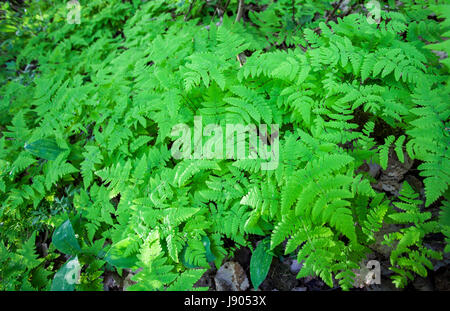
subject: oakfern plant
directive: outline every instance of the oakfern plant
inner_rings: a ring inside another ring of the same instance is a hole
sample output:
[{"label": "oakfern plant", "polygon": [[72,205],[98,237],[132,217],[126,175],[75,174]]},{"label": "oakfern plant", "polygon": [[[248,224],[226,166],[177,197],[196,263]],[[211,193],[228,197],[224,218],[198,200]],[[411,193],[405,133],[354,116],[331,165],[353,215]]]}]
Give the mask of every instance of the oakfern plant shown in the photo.
[{"label": "oakfern plant", "polygon": [[[392,246],[391,262],[395,285],[402,287],[416,274],[424,276],[431,267],[430,258],[440,258],[438,253],[422,245],[425,235],[440,231],[449,239],[448,202],[441,199],[449,193],[448,70],[426,44],[440,41],[448,31],[448,22],[427,18],[435,12],[443,17],[448,5],[429,6],[421,1],[405,1],[401,7],[389,0],[390,10],[382,11],[379,22],[370,24],[356,0],[348,4],[358,10],[334,19],[341,12],[328,3],[312,1],[294,1],[298,10],[292,10],[292,1],[262,1],[261,6],[237,23],[226,14],[214,13],[216,8],[199,1],[182,5],[177,1],[97,1],[82,2],[81,25],[66,23],[66,6],[60,0],[43,15],[46,30],[33,34],[21,51],[1,62],[15,71],[1,88],[0,151],[0,262],[8,268],[0,272],[1,289],[53,289],[102,290],[99,277],[106,271],[141,270],[131,278],[130,290],[190,290],[212,263],[219,268],[236,247],[251,246],[249,235],[269,236],[272,251],[284,245],[284,254],[295,254],[304,265],[298,276],[317,275],[331,288],[336,280],[343,289],[353,288],[354,272],[376,242],[374,236],[386,223],[395,222],[409,226],[387,236],[386,243]],[[261,171],[262,160],[189,159],[177,160],[171,157],[171,129],[180,122],[193,127],[194,116],[201,116],[204,123],[279,124],[280,162],[274,171]],[[377,163],[386,169],[390,147],[403,162],[404,150],[416,161],[425,186],[425,211],[408,185],[404,183],[399,200],[374,191],[370,175],[358,169],[365,163]],[[83,268],[79,284],[71,286],[59,282],[61,274],[75,259]],[[37,254],[34,246],[50,242],[41,236],[52,236],[48,251]],[[438,222],[426,210],[443,204]],[[30,73],[21,70],[29,64],[36,66],[33,80],[24,78]],[[70,238],[62,245],[56,237],[63,228]],[[236,11],[238,1],[230,1],[226,12]],[[70,258],[61,266],[61,258]]]}]

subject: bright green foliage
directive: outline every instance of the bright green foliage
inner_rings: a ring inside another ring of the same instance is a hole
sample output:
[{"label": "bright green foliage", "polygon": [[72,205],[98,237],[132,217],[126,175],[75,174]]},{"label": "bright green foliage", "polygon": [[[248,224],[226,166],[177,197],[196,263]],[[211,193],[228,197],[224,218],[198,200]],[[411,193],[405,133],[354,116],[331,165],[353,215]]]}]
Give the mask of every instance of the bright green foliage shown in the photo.
[{"label": "bright green foliage", "polygon": [[440,215],[440,224],[442,232],[446,237],[446,244],[445,251],[446,253],[450,252],[450,204],[448,200],[447,198],[447,200],[443,202],[443,206]]},{"label": "bright green foliage", "polygon": [[34,246],[36,235],[34,232],[27,242],[25,242],[15,252],[2,243],[0,243],[0,261],[2,268],[0,272],[0,278],[2,281],[0,284],[0,290],[49,290],[49,277],[52,273],[44,267],[43,259],[39,259]]},{"label": "bright green foliage", "polygon": [[[382,10],[378,23],[369,23],[358,1],[350,1],[349,7],[360,8],[347,14],[333,8],[329,1],[263,1],[240,22],[213,12],[224,1],[194,2],[191,7],[188,1],[81,1],[81,24],[67,24],[65,1],[43,1],[40,11],[32,6],[33,18],[1,5],[8,16],[19,15],[15,27],[2,22],[6,40],[1,46],[0,119],[0,265],[0,289],[49,289],[66,261],[61,253],[77,257],[83,269],[75,290],[101,290],[104,271],[133,270],[131,290],[191,290],[212,262],[219,268],[236,247],[250,246],[250,234],[268,238],[271,252],[285,244],[284,254],[293,254],[304,265],[297,277],[317,275],[330,287],[353,288],[354,271],[370,251],[375,235],[386,222],[403,223],[402,229],[386,237],[386,243],[392,246],[391,262],[395,285],[402,287],[416,274],[424,276],[432,266],[429,259],[441,256],[422,245],[426,234],[441,231],[449,240],[448,197],[450,162],[448,59],[441,61],[431,49],[448,51],[448,21],[429,18],[434,12],[445,19],[449,8],[438,1],[431,7],[423,1],[404,1],[402,6],[388,0],[390,10]],[[279,124],[279,131],[270,135],[279,138],[279,165],[273,170],[263,170],[263,159],[174,159],[171,154],[173,127],[182,122],[194,128],[194,116],[201,116],[204,124]],[[371,188],[372,176],[358,169],[365,163],[377,163],[385,170],[391,148],[402,163],[406,153],[416,161],[425,186],[425,211],[417,194],[404,182],[400,198],[389,198]],[[48,254],[36,255],[36,234],[54,233]],[[57,238],[68,217],[72,231],[64,241],[76,249],[62,247]],[[433,219],[426,209],[443,204],[439,220]],[[11,27],[27,29],[23,38],[13,37]],[[230,1],[227,12],[234,15],[239,1]]]},{"label": "bright green foliage", "polygon": [[265,279],[269,271],[271,264],[273,256],[270,252],[270,245],[269,240],[265,239],[258,244],[253,253],[251,257],[250,266],[250,274],[252,283],[254,288],[257,289]]},{"label": "bright green foliage", "polygon": [[405,182],[400,193],[400,202],[394,203],[394,206],[400,210],[400,212],[392,212],[389,216],[395,223],[402,224],[413,224],[413,225],[394,233],[385,236],[385,244],[392,245],[397,242],[390,256],[390,261],[393,266],[389,268],[396,273],[392,278],[395,285],[399,287],[403,287],[407,284],[408,278],[413,279],[412,271],[423,277],[427,275],[427,268],[431,269],[434,267],[429,259],[442,259],[442,255],[434,250],[428,248],[423,245],[423,239],[427,234],[439,232],[440,230],[438,223],[430,220],[431,216],[431,212],[421,212],[419,206],[421,200],[417,200],[418,195],[414,193],[411,187]]},{"label": "bright green foliage", "polygon": [[59,271],[55,273],[51,288],[52,291],[72,291],[75,289],[75,285],[78,271],[71,271],[76,269],[71,268],[74,266],[79,265],[78,257],[74,257],[76,258],[70,260],[66,263],[64,265]]}]

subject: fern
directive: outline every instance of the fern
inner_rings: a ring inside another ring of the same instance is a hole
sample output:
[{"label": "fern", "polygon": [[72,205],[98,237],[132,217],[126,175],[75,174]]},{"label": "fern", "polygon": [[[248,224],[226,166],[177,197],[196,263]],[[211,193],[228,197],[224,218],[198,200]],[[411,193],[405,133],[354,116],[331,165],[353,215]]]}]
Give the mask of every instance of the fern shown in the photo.
[{"label": "fern", "polygon": [[[390,249],[394,283],[401,288],[416,275],[424,276],[439,253],[426,247],[424,241],[432,233],[442,233],[448,243],[449,128],[448,119],[448,58],[440,58],[432,51],[448,51],[448,5],[423,1],[388,2],[374,23],[369,23],[362,4],[352,1],[346,6],[320,1],[265,0],[246,5],[242,21],[234,23],[238,0],[225,5],[222,1],[93,1],[83,3],[82,24],[67,24],[65,1],[28,3],[25,10],[13,10],[9,4],[2,4],[0,60],[0,200],[0,265],[0,289],[47,290],[61,263],[55,244],[47,236],[68,219],[73,223],[81,251],[78,258],[83,268],[77,290],[100,290],[105,270],[133,269],[129,290],[191,290],[212,262],[218,267],[240,247],[250,247],[253,236],[270,237],[271,250],[294,256],[304,264],[297,277],[318,276],[330,287],[353,288],[354,271],[368,254],[385,224],[398,223],[402,227],[384,238]],[[174,158],[172,154],[175,138],[170,134],[178,123],[194,128],[193,143],[210,143],[208,135],[197,136],[198,118],[223,130],[230,124],[247,126],[261,136],[256,145],[249,136],[238,141],[247,149],[244,159],[232,150],[219,157],[188,152],[192,157]],[[364,168],[375,163],[386,169],[392,155],[405,162],[405,151],[417,164],[418,174],[425,187],[425,207],[440,208],[440,217],[436,221],[405,182],[399,199],[374,191],[374,179]],[[35,244],[49,245],[48,256],[36,257]],[[266,156],[271,154],[276,167],[269,170]],[[263,125],[274,126],[267,138]]]},{"label": "fern", "polygon": [[438,252],[428,248],[423,245],[423,240],[426,235],[437,231],[439,227],[435,221],[430,221],[431,216],[431,212],[421,212],[418,206],[419,200],[417,200],[418,195],[414,193],[409,184],[405,182],[400,193],[400,201],[393,204],[403,212],[390,213],[388,217],[396,223],[403,224],[413,223],[413,225],[393,234],[386,235],[385,243],[392,245],[395,241],[399,241],[395,248],[391,253],[390,260],[392,266],[390,269],[396,273],[392,278],[395,285],[399,287],[404,287],[407,283],[409,279],[413,279],[412,273],[416,273],[423,277],[427,277],[427,268],[431,270],[433,266],[430,259],[441,259],[442,255]]}]

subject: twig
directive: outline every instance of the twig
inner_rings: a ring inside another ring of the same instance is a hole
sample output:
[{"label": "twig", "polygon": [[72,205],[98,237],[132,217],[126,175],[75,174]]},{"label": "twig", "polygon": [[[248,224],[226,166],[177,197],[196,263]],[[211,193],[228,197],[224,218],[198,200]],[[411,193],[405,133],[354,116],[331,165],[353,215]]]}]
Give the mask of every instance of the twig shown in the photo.
[{"label": "twig", "polygon": [[227,9],[229,5],[231,0],[228,0],[223,8],[223,14],[225,14]]},{"label": "twig", "polygon": [[360,3],[356,3],[354,4],[350,7],[345,15],[346,16],[347,16],[352,13],[355,8],[359,5],[360,5]]},{"label": "twig", "polygon": [[307,50],[307,48],[301,45],[301,44],[298,45],[302,50],[304,52],[308,51]]},{"label": "twig", "polygon": [[221,6],[220,8],[221,0],[218,0],[213,15],[211,19],[211,21],[215,19],[214,18],[217,12],[218,14],[219,12],[219,16],[220,18],[220,14]]},{"label": "twig", "polygon": [[192,1],[186,14],[185,13],[184,21],[187,21],[192,9],[194,4],[195,4],[196,0],[192,0]]},{"label": "twig", "polygon": [[292,20],[294,24],[296,24],[295,17],[295,0],[292,0]]},{"label": "twig", "polygon": [[344,0],[340,0],[338,4],[334,7],[333,11],[327,16],[325,23],[328,22],[331,17],[334,16],[334,15],[337,10],[341,5],[343,1]]},{"label": "twig", "polygon": [[244,8],[244,0],[239,0],[239,2],[238,9],[235,21],[235,23],[240,21],[241,17],[242,17]]}]

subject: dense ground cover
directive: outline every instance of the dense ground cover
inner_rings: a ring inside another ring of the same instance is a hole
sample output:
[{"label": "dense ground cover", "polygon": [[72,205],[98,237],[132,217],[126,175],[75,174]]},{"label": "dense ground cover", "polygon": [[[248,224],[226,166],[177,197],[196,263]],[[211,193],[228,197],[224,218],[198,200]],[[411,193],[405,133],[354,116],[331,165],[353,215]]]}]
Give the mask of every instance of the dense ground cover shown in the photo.
[{"label": "dense ground cover", "polygon": [[[450,209],[448,187],[450,181],[449,88],[447,83],[449,71],[449,5],[444,1],[268,1],[160,1],[71,1],[4,2],[1,7],[0,108],[0,290],[107,290],[113,274],[120,290],[191,290],[202,276],[216,270],[246,248],[251,259],[242,272],[250,277],[251,287],[258,288],[276,262],[296,259],[301,265],[296,278],[318,277],[329,288],[353,289],[359,269],[369,258],[379,258],[393,285],[402,289],[414,280],[446,268],[450,234]],[[218,144],[229,140],[221,134],[229,124],[255,125],[258,141],[244,135],[245,155],[218,149]],[[194,132],[184,143],[212,147],[212,153],[189,150],[180,157],[172,152],[179,141],[178,124]],[[215,124],[206,135],[194,134],[209,124]]]}]

